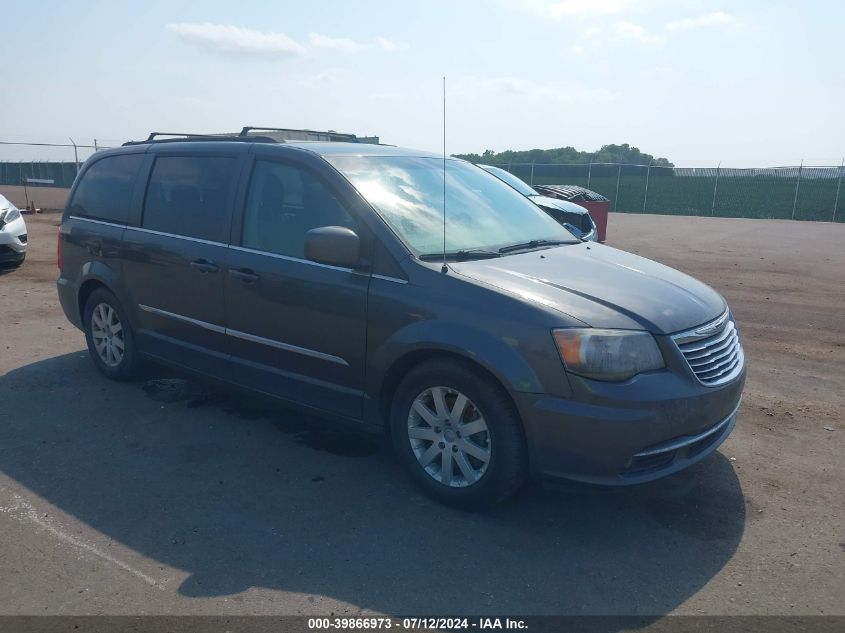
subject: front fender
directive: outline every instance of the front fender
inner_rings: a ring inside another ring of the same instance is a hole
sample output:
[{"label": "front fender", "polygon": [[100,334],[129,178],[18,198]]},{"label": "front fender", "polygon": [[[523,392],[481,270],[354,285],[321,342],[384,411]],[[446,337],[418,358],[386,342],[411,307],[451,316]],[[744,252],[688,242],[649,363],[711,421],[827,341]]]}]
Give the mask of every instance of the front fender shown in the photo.
[{"label": "front fender", "polygon": [[[441,352],[456,355],[478,364],[495,377],[509,393],[545,393],[544,385],[536,372],[518,349],[519,341],[509,341],[461,322],[435,320],[427,320],[411,323],[398,330],[374,350],[370,350],[367,377],[367,388],[368,400],[373,403],[381,402],[384,388],[393,368],[411,355],[421,352]],[[368,420],[375,422],[376,407],[372,407],[367,416]],[[565,375],[561,368],[560,376],[565,380]]]}]

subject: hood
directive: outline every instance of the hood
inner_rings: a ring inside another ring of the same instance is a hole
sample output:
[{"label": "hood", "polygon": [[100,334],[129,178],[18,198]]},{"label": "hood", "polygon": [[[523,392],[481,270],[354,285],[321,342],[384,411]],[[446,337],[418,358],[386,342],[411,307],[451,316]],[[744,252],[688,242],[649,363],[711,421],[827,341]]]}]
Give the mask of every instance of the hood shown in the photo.
[{"label": "hood", "polygon": [[13,203],[6,198],[0,193],[0,211],[8,209],[17,209]]},{"label": "hood", "polygon": [[588,210],[584,207],[572,202],[553,198],[539,194],[530,196],[530,200],[539,206],[546,207],[572,213],[576,213],[582,215],[588,214]]},{"label": "hood", "polygon": [[719,317],[726,310],[726,303],[716,291],[684,273],[650,260],[597,243],[583,243],[539,250],[493,259],[452,263],[451,268],[459,274],[564,313],[590,326],[601,328],[645,329],[655,334],[668,334],[692,328]]}]

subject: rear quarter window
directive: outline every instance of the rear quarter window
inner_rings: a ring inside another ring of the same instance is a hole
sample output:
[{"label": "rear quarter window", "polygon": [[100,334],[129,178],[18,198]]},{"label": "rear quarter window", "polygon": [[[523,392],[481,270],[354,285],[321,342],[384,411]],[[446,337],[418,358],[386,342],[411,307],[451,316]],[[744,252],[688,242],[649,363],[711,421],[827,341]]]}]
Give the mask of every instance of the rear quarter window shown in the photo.
[{"label": "rear quarter window", "polygon": [[75,192],[70,207],[71,215],[124,224],[126,224],[135,181],[143,159],[143,154],[106,157],[97,161],[84,172]]},{"label": "rear quarter window", "polygon": [[236,173],[236,159],[228,157],[194,156],[164,156],[156,159],[149,181],[145,198],[142,226],[148,229],[171,234],[218,242],[226,242],[229,223],[229,211]]}]

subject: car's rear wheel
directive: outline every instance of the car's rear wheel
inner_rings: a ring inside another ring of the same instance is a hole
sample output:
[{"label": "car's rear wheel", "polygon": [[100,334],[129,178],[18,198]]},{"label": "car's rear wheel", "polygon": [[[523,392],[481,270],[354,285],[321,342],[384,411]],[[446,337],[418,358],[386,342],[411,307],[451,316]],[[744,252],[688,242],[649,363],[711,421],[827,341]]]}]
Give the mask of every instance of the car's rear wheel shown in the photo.
[{"label": "car's rear wheel", "polygon": [[527,454],[524,433],[519,417],[510,399],[500,386],[467,364],[448,360],[426,362],[412,370],[400,384],[395,394],[391,414],[391,434],[398,457],[415,481],[431,496],[442,502],[465,508],[484,508],[499,502],[516,492],[526,479],[528,471]]},{"label": "car's rear wheel", "polygon": [[85,334],[90,356],[100,371],[109,378],[117,380],[128,380],[136,376],[139,365],[134,336],[125,313],[114,295],[104,288],[98,288],[92,292],[85,304],[84,313]]}]

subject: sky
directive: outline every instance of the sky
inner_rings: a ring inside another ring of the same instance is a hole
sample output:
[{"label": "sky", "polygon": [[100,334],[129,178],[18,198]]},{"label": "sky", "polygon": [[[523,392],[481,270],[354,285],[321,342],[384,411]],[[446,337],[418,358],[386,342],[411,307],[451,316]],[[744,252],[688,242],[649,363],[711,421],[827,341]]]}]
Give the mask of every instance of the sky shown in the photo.
[{"label": "sky", "polygon": [[[683,166],[751,166],[839,164],[845,154],[844,3],[839,1],[623,0],[503,0],[226,1],[65,2],[1,0],[0,87],[9,95],[0,106],[0,141],[67,142],[107,145],[145,137],[151,131],[207,133],[238,130],[245,125],[324,129],[380,136],[382,142],[440,152],[443,146],[442,76],[446,76],[446,152],[457,153],[571,146],[588,152],[610,143],[627,143]],[[72,150],[0,146],[0,159],[72,159]]]}]

